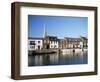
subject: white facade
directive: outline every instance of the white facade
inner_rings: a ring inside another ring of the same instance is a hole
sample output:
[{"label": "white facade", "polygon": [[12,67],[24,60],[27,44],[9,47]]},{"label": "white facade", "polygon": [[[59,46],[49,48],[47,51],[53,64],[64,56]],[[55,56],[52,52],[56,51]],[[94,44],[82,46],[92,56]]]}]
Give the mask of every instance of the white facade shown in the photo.
[{"label": "white facade", "polygon": [[80,42],[80,48],[83,48],[83,42]]},{"label": "white facade", "polygon": [[39,38],[40,39],[36,38],[38,39],[34,38],[36,39],[33,38],[32,39],[28,39],[28,50],[41,50],[43,47],[43,40]]},{"label": "white facade", "polygon": [[50,41],[50,48],[58,48],[59,46],[58,41]]}]

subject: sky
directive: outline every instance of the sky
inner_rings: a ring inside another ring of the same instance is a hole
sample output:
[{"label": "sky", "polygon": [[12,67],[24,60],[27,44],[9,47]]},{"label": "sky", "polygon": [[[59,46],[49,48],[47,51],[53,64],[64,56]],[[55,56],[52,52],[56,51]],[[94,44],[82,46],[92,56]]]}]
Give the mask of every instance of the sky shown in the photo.
[{"label": "sky", "polygon": [[49,16],[43,15],[45,16],[41,15],[28,15],[28,37],[43,37],[44,31],[44,24],[47,31],[47,34],[50,36],[57,36],[58,38],[71,37],[76,37],[83,36],[87,37],[88,35],[88,18],[86,17],[78,17],[62,16]]}]

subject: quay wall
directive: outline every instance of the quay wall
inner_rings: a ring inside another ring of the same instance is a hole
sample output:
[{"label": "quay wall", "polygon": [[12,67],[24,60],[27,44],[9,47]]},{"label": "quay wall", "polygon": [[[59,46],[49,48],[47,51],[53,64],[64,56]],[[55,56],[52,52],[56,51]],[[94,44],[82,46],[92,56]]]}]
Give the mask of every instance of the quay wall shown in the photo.
[{"label": "quay wall", "polygon": [[62,49],[62,51],[61,49],[62,53],[66,53],[69,54],[73,52],[74,51],[76,53],[84,51],[88,51],[88,49]]}]

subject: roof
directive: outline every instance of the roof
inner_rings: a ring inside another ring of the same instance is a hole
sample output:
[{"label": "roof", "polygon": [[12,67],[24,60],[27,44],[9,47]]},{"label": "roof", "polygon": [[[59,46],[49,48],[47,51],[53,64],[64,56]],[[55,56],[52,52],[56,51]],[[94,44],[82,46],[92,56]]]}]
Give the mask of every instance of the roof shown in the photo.
[{"label": "roof", "polygon": [[48,36],[46,37],[50,40],[57,40],[59,39],[55,36]]},{"label": "roof", "polygon": [[87,37],[80,37],[83,39],[87,40]]}]

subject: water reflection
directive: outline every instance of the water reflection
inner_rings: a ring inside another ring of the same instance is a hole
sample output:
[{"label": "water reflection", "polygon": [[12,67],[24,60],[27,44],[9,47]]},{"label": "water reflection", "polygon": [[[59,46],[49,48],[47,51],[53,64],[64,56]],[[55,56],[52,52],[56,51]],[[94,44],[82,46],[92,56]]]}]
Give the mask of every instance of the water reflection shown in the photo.
[{"label": "water reflection", "polygon": [[28,66],[41,66],[54,65],[65,65],[78,64],[87,64],[88,63],[87,60],[88,59],[87,56],[87,50],[86,52],[82,52],[67,54],[49,54],[37,55],[31,56],[33,55],[30,56],[29,54],[28,59]]}]

